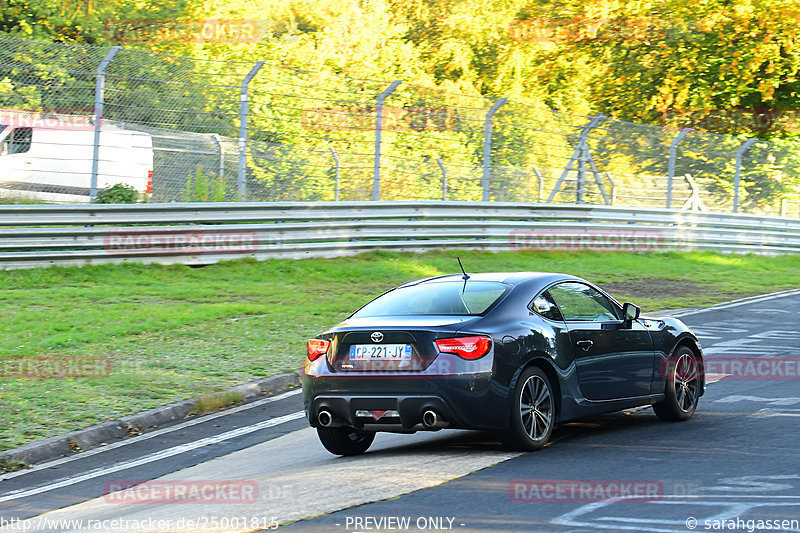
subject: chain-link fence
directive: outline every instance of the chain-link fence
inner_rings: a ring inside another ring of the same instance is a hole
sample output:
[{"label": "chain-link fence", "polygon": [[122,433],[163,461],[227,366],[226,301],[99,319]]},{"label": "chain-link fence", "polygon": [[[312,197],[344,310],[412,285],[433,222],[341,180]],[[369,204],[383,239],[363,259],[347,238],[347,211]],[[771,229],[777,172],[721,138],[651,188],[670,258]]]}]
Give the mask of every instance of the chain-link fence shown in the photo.
[{"label": "chain-link fence", "polygon": [[85,202],[117,184],[126,184],[150,202],[214,201],[425,200],[585,203],[800,215],[800,153],[798,145],[611,120],[603,116],[582,117],[533,107],[505,98],[493,99],[415,85],[407,81],[386,82],[296,69],[262,62],[248,63],[157,54],[135,50],[49,43],[0,37],[0,195],[18,201]]}]

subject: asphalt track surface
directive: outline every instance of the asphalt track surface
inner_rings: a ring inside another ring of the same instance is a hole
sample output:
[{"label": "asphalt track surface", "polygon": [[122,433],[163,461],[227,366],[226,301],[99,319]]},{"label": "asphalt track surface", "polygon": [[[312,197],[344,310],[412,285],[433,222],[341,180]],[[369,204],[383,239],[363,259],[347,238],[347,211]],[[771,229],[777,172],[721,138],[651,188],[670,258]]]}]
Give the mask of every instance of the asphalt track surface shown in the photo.
[{"label": "asphalt track surface", "polygon": [[[703,531],[800,531],[800,290],[680,314],[701,338],[712,377],[694,418],[684,423],[663,423],[647,408],[587,419],[558,427],[551,445],[535,453],[521,454],[504,450],[492,434],[450,430],[412,435],[379,434],[367,455],[340,459],[325,452],[303,420],[300,394],[294,391],[181,423],[25,471],[0,476],[0,531],[155,531],[269,531],[277,529],[295,532],[420,531],[550,531],[567,532],[612,531],[670,532]],[[218,490],[200,503],[164,500],[164,495],[181,488]],[[148,482],[117,493],[111,489],[142,482]]]}]

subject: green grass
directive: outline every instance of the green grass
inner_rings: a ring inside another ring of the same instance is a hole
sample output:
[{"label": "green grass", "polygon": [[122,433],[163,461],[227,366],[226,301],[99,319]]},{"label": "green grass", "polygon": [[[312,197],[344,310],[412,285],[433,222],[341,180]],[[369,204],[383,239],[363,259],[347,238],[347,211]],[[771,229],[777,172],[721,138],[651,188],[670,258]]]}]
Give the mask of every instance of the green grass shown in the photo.
[{"label": "green grass", "polygon": [[[7,376],[0,380],[0,450],[6,449],[188,397],[210,395],[236,384],[294,369],[303,364],[305,340],[344,318],[353,310],[387,288],[408,280],[458,271],[454,256],[458,254],[471,272],[535,270],[574,273],[595,282],[618,287],[614,293],[649,310],[705,305],[737,297],[800,286],[800,256],[719,255],[706,253],[628,254],[506,252],[450,252],[420,254],[375,253],[336,259],[237,261],[199,268],[134,264],[7,271],[0,271],[0,362],[22,357],[45,359],[108,357],[111,362],[111,375],[85,379],[18,379]],[[640,292],[636,287],[657,287],[652,278],[694,282],[674,284],[669,290]]]}]

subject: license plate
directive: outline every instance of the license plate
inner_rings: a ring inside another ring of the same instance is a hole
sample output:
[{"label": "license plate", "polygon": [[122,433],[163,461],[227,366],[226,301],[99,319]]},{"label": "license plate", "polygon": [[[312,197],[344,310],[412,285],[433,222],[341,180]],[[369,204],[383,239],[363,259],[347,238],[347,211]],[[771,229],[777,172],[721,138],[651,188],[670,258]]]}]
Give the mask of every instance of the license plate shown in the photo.
[{"label": "license plate", "polygon": [[410,360],[412,353],[412,346],[409,344],[377,344],[373,345],[350,345],[350,360]]}]

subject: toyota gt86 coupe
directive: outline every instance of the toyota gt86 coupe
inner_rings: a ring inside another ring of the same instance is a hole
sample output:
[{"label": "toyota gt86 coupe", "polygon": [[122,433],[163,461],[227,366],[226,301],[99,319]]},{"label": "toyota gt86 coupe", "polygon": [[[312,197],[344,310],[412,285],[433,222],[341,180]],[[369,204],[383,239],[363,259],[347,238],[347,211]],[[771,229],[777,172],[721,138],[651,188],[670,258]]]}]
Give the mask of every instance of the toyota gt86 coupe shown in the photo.
[{"label": "toyota gt86 coupe", "polygon": [[325,448],[336,455],[356,455],[367,451],[378,431],[406,433],[451,428],[498,431],[506,445],[521,450],[536,450],[546,444],[557,424],[579,418],[651,404],[656,415],[667,422],[690,419],[705,388],[702,350],[697,338],[684,323],[674,318],[643,318],[637,305],[620,303],[595,285],[564,273],[509,273],[455,274],[416,281],[396,287],[375,298],[338,325],[308,341],[303,386],[305,413]]}]

